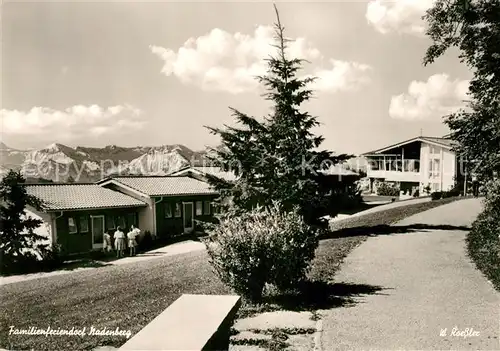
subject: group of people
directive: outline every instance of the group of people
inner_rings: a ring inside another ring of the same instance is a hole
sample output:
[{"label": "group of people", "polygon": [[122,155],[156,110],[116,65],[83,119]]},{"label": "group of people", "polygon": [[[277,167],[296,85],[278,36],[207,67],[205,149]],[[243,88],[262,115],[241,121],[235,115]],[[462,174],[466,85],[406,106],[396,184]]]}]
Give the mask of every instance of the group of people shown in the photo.
[{"label": "group of people", "polygon": [[[132,225],[129,232],[125,234],[119,225],[113,235],[114,243],[114,249],[116,252],[117,258],[124,257],[127,246],[130,250],[130,256],[134,256],[137,254],[136,249],[138,245],[137,240],[140,234],[140,229]],[[103,247],[104,252],[109,252],[113,251],[112,240],[111,242],[112,237],[110,232],[104,234],[104,238]]]}]

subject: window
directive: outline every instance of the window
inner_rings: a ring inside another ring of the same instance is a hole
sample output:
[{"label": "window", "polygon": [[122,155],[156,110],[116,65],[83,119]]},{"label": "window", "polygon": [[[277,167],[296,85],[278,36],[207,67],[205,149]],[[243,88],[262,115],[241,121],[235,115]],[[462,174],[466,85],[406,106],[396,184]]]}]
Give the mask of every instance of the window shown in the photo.
[{"label": "window", "polygon": [[396,171],[400,170],[401,166],[401,160],[394,156],[386,156],[385,161],[385,170],[388,171]]},{"label": "window", "polygon": [[74,234],[78,232],[75,220],[73,217],[69,217],[68,220],[69,235],[70,234]]},{"label": "window", "polygon": [[378,159],[370,159],[369,162],[370,170],[375,170],[373,171],[380,170],[380,164]]},{"label": "window", "polygon": [[204,205],[203,211],[204,215],[210,215],[210,209],[211,205],[210,201],[206,201],[205,200]]},{"label": "window", "polygon": [[377,161],[378,166],[378,170],[385,170],[384,160],[382,158]]},{"label": "window", "polygon": [[172,218],[173,216],[172,211],[172,207],[170,203],[165,203],[164,206],[164,217],[167,218]]},{"label": "window", "polygon": [[430,146],[430,154],[440,154],[440,148],[436,146]]},{"label": "window", "polygon": [[106,219],[107,224],[107,228],[108,230],[115,229],[116,227],[115,222],[115,218],[112,216],[107,216]]},{"label": "window", "polygon": [[129,213],[127,216],[127,222],[129,227],[133,226],[131,225],[137,226],[136,213]]},{"label": "window", "polygon": [[201,201],[196,201],[196,215],[198,216],[202,215],[203,206]]},{"label": "window", "polygon": [[429,161],[429,178],[438,178],[440,175],[440,160],[438,159],[433,159]]},{"label": "window", "polygon": [[87,233],[89,230],[89,226],[88,217],[86,216],[81,216],[80,219],[80,232],[83,233]]},{"label": "window", "polygon": [[117,216],[115,221],[115,225],[119,226],[123,231],[126,227],[125,217],[123,216]]},{"label": "window", "polygon": [[175,209],[174,216],[177,217],[181,217],[181,205],[180,203],[176,203],[175,205]]}]

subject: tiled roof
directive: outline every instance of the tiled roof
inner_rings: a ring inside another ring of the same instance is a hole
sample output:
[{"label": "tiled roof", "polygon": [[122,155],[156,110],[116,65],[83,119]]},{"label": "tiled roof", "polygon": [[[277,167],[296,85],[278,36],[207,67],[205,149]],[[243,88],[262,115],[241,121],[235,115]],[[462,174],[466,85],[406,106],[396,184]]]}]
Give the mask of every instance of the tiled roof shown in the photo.
[{"label": "tiled roof", "polygon": [[232,172],[222,171],[219,167],[211,166],[195,166],[191,168],[204,174],[208,174],[225,180],[228,181],[233,181],[237,179],[236,175]]},{"label": "tiled roof", "polygon": [[159,176],[155,177],[147,176],[128,177],[124,176],[113,178],[113,181],[120,183],[144,194],[150,196],[165,196],[188,195],[201,195],[216,194],[217,192],[210,187],[210,185],[205,182],[185,176]]},{"label": "tiled roof", "polygon": [[193,173],[198,174],[204,177],[208,175],[214,176],[227,181],[234,181],[237,179],[236,175],[232,172],[224,171],[219,168],[221,167],[213,166],[190,166],[176,171],[171,174],[173,176],[183,176],[188,175]]},{"label": "tiled roof", "polygon": [[35,196],[44,202],[45,208],[47,211],[86,209],[132,207],[147,205],[145,203],[129,196],[94,184],[48,184],[25,185],[28,194]]}]

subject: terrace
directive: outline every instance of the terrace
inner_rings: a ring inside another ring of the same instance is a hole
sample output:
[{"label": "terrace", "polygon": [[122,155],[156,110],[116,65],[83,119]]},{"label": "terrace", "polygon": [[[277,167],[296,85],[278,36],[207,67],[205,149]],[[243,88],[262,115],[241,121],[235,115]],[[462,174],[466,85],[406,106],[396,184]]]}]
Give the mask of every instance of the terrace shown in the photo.
[{"label": "terrace", "polygon": [[380,152],[376,152],[365,154],[365,156],[368,160],[368,166],[367,175],[371,178],[379,178],[392,181],[419,182],[420,176],[420,142],[414,142],[405,145],[384,150]]}]

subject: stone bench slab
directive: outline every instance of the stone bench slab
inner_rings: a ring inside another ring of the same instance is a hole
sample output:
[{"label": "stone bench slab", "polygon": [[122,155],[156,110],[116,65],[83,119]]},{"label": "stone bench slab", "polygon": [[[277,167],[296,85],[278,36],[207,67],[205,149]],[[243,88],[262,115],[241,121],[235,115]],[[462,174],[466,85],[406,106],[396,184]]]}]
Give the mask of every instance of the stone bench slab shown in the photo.
[{"label": "stone bench slab", "polygon": [[220,349],[220,341],[229,340],[229,330],[241,302],[240,297],[231,295],[196,295],[184,294],[121,347],[120,350],[186,350],[195,351]]}]

